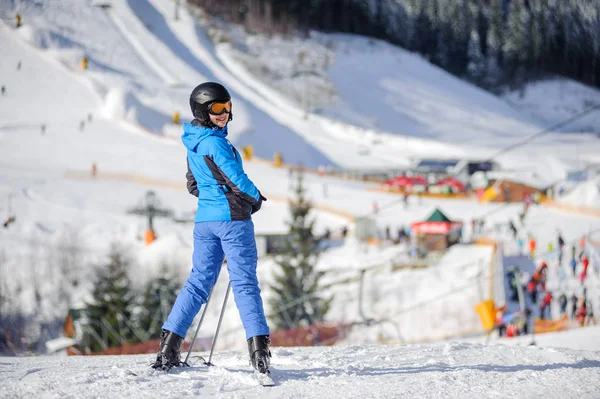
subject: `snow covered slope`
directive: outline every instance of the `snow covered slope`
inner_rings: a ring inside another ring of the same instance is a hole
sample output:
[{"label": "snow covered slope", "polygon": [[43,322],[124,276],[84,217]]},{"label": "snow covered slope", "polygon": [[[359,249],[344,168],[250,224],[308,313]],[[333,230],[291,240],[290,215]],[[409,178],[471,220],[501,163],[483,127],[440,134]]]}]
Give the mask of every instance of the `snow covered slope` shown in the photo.
[{"label": "snow covered slope", "polygon": [[398,346],[355,346],[331,348],[274,348],[272,364],[276,387],[266,388],[258,385],[250,370],[245,353],[237,352],[218,353],[212,360],[217,366],[209,368],[199,365],[173,371],[167,374],[149,369],[152,357],[148,355],[128,356],[5,358],[3,362],[4,371],[1,376],[0,397],[86,397],[154,398],[194,396],[234,398],[394,398],[398,397],[457,398],[495,398],[507,396],[557,398],[597,398],[600,387],[600,352],[559,349],[542,349],[535,347],[513,347],[459,343]]},{"label": "snow covered slope", "polygon": [[[549,126],[563,121],[579,113],[592,106],[600,103],[600,92],[596,89],[566,78],[557,78],[528,84],[521,90],[508,93],[503,96],[514,108],[531,115]],[[596,111],[568,125],[560,130],[567,131],[574,131],[600,133],[600,112]]]},{"label": "snow covered slope", "polygon": [[[543,348],[564,348],[600,352],[600,326],[592,326],[594,327],[579,328],[574,330],[544,334],[539,334],[534,337],[535,346]],[[523,336],[510,339],[502,339],[497,342],[507,345],[512,345],[527,346],[531,344],[532,340],[531,336]]]},{"label": "snow covered slope", "polygon": [[[318,121],[323,134],[346,144],[354,142],[357,146],[345,150],[346,159],[337,161],[345,166],[355,161],[348,157],[360,153],[363,158],[374,158],[373,165],[380,166],[403,165],[413,159],[432,157],[486,158],[503,147],[514,143],[549,126],[545,118],[540,119],[511,105],[502,99],[452,76],[416,55],[381,41],[356,36],[315,34],[303,41],[240,34],[233,29],[227,32],[232,43],[217,45],[217,54],[234,74],[247,77],[247,82],[268,98],[276,98],[279,105],[291,102],[306,108],[307,95],[311,113],[308,119]],[[588,145],[598,149],[597,137],[580,136],[566,139],[562,134],[551,134],[508,156],[501,156],[498,160],[507,168],[535,170],[541,176],[551,174],[556,179],[562,178],[577,154],[577,161],[593,162],[598,157],[584,148]],[[550,172],[535,165],[548,163],[561,166]],[[324,80],[332,86],[319,90],[312,87]],[[576,126],[565,126],[564,131],[579,130]],[[576,98],[583,103],[584,95]],[[560,120],[561,114],[552,117]],[[549,95],[550,101],[557,96]]]},{"label": "snow covered slope", "polygon": [[600,176],[578,184],[566,195],[560,198],[560,202],[577,206],[595,207],[596,208],[600,207]]},{"label": "snow covered slope", "polygon": [[[19,32],[40,47],[51,49],[70,69],[77,70],[83,53],[90,58],[90,69],[84,74],[92,80],[103,98],[108,93],[117,92],[112,97],[128,99],[129,109],[122,113],[109,113],[111,117],[125,118],[161,134],[174,135],[170,117],[177,110],[187,119],[187,95],[194,84],[207,79],[222,81],[231,89],[235,99],[236,124],[232,124],[232,139],[239,145],[253,144],[257,155],[271,159],[273,152],[282,152],[286,161],[311,166],[331,164],[352,168],[396,167],[410,165],[415,159],[433,157],[483,158],[491,155],[500,147],[508,145],[546,126],[544,122],[512,108],[503,100],[447,74],[417,56],[383,42],[345,35],[318,35],[301,43],[290,41],[232,34],[233,42],[214,45],[205,31],[184,7],[177,22],[173,18],[173,4],[154,0],[131,0],[115,3],[107,10],[67,0],[59,4],[16,1],[1,10],[8,15],[18,9],[25,14],[25,24]],[[505,167],[537,170],[540,179],[549,182],[561,179],[571,166],[576,143],[557,135],[551,135],[527,148],[499,160]],[[330,81],[335,95],[316,111],[307,115],[302,105],[283,95],[291,90],[303,90],[302,76],[298,74],[302,68],[318,73]],[[585,142],[577,153],[577,161],[598,162],[599,143],[586,137],[578,137],[578,143]],[[251,72],[271,67],[273,73],[288,79],[265,82]],[[559,167],[549,169],[538,166],[548,162]],[[299,51],[305,53],[304,66],[299,61]],[[94,33],[102,31],[104,37],[97,41]],[[249,54],[241,54],[239,48],[248,48]],[[314,60],[325,66],[314,67]]]},{"label": "snow covered slope", "polygon": [[[69,69],[82,75],[91,82],[105,103],[98,111],[111,118],[124,119],[142,126],[159,135],[169,135],[176,127],[170,124],[172,113],[179,112],[183,121],[188,120],[189,94],[194,86],[206,80],[220,80],[229,86],[236,101],[235,111],[236,123],[231,126],[230,133],[234,142],[242,134],[248,135],[257,155],[271,158],[275,149],[284,152],[288,161],[315,165],[332,163],[317,149],[309,145],[295,132],[283,126],[240,94],[237,90],[244,90],[244,85],[238,85],[222,73],[225,69],[213,55],[212,46],[201,30],[197,32],[194,22],[182,15],[185,32],[194,44],[190,47],[175,34],[169,20],[148,0],[133,0],[125,2],[113,2],[111,7],[105,9],[71,0],[58,3],[42,3],[19,1],[0,4],[0,13],[11,16],[19,10],[24,16],[24,26],[15,32],[36,46],[47,50],[46,54],[58,60]],[[88,71],[81,71],[80,63],[84,55],[88,57]],[[113,111],[114,102],[128,104],[127,109]],[[20,86],[8,83],[7,90],[18,91]]]}]

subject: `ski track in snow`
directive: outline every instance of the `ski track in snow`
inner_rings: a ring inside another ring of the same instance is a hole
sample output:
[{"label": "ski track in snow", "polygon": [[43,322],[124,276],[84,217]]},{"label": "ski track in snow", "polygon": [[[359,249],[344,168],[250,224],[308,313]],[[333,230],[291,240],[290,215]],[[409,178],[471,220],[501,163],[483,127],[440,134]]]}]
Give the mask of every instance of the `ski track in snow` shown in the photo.
[{"label": "ski track in snow", "polygon": [[415,397],[446,398],[450,397],[499,398],[511,393],[518,397],[570,398],[597,398],[600,391],[600,352],[531,347],[513,347],[464,343],[395,346],[355,346],[328,348],[274,348],[272,366],[276,387],[263,387],[259,385],[244,356],[237,352],[218,353],[214,358],[217,367],[194,366],[165,373],[150,369],[151,355],[124,356],[3,358],[0,396],[9,398],[24,397],[56,398],[61,397],[136,397],[157,398],[186,396],[253,398],[295,398],[314,397],[375,398]]}]

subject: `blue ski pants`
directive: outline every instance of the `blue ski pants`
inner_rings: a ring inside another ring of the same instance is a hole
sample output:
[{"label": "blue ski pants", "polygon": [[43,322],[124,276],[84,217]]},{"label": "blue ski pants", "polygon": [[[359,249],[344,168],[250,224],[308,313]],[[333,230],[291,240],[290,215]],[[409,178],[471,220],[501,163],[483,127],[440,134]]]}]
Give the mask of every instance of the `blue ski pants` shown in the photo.
[{"label": "blue ski pants", "polygon": [[265,316],[256,273],[257,263],[257,254],[253,221],[231,221],[199,222],[195,224],[194,235],[193,265],[189,278],[179,294],[163,328],[184,338],[194,318],[207,299],[218,278],[224,257],[227,256],[227,267],[236,305],[238,309],[246,335],[246,339],[261,335],[269,335],[269,330]]}]

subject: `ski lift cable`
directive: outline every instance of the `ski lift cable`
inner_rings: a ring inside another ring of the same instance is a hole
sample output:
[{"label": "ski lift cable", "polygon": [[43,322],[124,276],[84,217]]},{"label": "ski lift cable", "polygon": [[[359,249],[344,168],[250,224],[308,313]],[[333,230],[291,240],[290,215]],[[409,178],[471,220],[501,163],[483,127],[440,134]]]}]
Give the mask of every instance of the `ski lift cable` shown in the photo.
[{"label": "ski lift cable", "polygon": [[[480,273],[468,279],[469,280],[474,280],[474,282],[470,282],[469,284],[465,285],[424,302],[413,305],[418,308],[431,303],[435,303],[437,301],[453,294],[481,284],[481,280],[489,276],[494,273],[485,272],[487,273]],[[316,292],[307,294],[286,304],[283,304],[278,307],[278,311],[274,311],[266,315],[268,317],[285,312],[288,309],[298,304],[303,303],[315,296],[320,295],[322,292]],[[328,286],[341,285],[347,285],[348,281],[348,277],[335,282],[329,283]],[[238,327],[222,331],[221,335],[227,335],[239,332]],[[393,313],[394,316],[412,310],[412,306],[411,308],[405,309],[397,313]],[[476,261],[472,261],[457,266],[458,268],[471,265]],[[376,265],[376,266],[366,269],[367,271],[382,267],[382,265]],[[363,270],[358,270],[360,274]]]},{"label": "ski lift cable", "polygon": [[576,120],[577,120],[590,113],[600,108],[600,103],[591,106],[587,108],[579,113],[567,119],[553,125],[516,143],[502,149],[491,156],[486,162],[490,162],[499,156],[521,146],[530,142],[537,138],[549,133]]},{"label": "ski lift cable", "polygon": [[493,272],[491,273],[481,273],[474,276],[467,280],[475,280],[475,283],[471,282],[454,289],[448,291],[434,297],[428,300],[420,302],[402,309],[396,312],[392,313],[392,316],[395,316],[406,313],[411,311],[436,302],[458,293],[479,285],[484,278],[494,274]]}]

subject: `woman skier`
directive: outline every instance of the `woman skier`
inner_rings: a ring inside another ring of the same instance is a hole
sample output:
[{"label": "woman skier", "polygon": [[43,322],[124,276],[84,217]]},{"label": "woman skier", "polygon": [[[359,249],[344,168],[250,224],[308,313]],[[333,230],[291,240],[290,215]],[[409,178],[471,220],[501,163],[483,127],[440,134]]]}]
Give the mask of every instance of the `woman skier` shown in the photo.
[{"label": "woman skier", "polygon": [[186,175],[188,191],[198,198],[198,209],[195,217],[193,263],[189,278],[178,296],[162,329],[160,346],[156,361],[152,367],[156,369],[168,370],[172,367],[182,365],[180,351],[181,344],[196,314],[206,302],[217,280],[225,255],[227,258],[227,267],[235,301],[245,330],[251,362],[254,368],[261,373],[269,373],[268,367],[271,355],[269,348],[269,328],[266,321],[256,273],[257,261],[257,252],[251,215],[261,209],[262,202],[266,200],[244,172],[240,154],[226,138],[228,122],[232,120],[232,108],[231,97],[227,89],[219,83],[207,82],[196,87],[190,95],[190,105],[194,120],[183,127],[182,141],[187,150],[188,171]]}]

